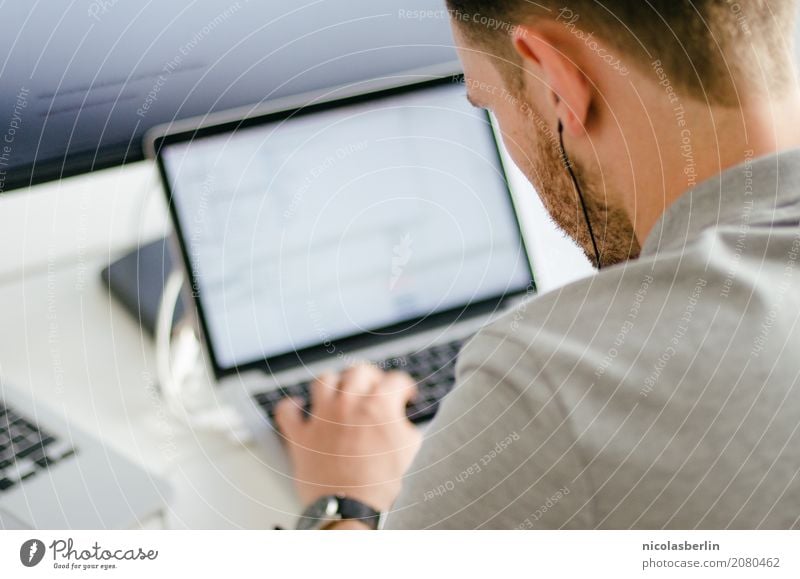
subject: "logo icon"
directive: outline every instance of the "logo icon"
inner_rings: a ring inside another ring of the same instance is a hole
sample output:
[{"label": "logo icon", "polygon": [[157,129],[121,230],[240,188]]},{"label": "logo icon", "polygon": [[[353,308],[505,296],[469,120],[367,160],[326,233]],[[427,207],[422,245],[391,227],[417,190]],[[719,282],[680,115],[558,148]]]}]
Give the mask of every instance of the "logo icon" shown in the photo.
[{"label": "logo icon", "polygon": [[30,539],[23,543],[20,549],[20,559],[23,565],[27,567],[33,567],[40,563],[45,554],[45,546],[43,542],[37,539]]},{"label": "logo icon", "polygon": [[391,262],[391,276],[389,284],[390,291],[395,289],[403,274],[405,266],[408,264],[413,254],[413,241],[410,233],[406,233],[401,237],[400,242],[393,247],[393,254]]}]

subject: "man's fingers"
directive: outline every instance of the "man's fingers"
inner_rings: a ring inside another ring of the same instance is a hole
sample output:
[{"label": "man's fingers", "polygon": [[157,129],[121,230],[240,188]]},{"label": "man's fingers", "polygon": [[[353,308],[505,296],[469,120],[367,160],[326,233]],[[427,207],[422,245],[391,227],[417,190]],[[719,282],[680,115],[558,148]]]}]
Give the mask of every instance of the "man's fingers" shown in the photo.
[{"label": "man's fingers", "polygon": [[338,390],[344,394],[350,394],[363,396],[368,395],[372,392],[374,387],[383,377],[383,372],[374,366],[369,364],[358,364],[344,371],[339,379]]},{"label": "man's fingers", "polygon": [[304,425],[304,414],[303,407],[304,401],[299,398],[292,398],[286,397],[279,402],[275,408],[275,422],[281,432],[287,439],[292,440],[296,437],[300,430]]},{"label": "man's fingers", "polygon": [[417,384],[408,373],[399,371],[392,371],[385,374],[384,378],[373,392],[374,396],[387,402],[396,405],[405,412],[405,405],[411,401],[417,394]]},{"label": "man's fingers", "polygon": [[310,388],[312,412],[316,414],[318,408],[329,405],[330,401],[334,399],[337,389],[338,378],[337,374],[330,372],[325,372],[313,381]]}]

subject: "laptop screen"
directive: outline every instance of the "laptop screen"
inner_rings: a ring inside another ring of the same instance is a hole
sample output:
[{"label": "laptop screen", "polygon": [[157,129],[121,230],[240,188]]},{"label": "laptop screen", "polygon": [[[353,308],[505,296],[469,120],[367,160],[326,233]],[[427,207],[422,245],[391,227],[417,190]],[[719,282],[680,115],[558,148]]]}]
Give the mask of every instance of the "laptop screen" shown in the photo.
[{"label": "laptop screen", "polygon": [[192,274],[192,286],[216,368],[223,371],[313,348],[336,352],[345,339],[361,335],[384,335],[412,330],[421,322],[443,312],[464,312],[472,304],[527,290],[533,279],[487,114],[468,105],[462,84],[451,81],[290,114],[243,128],[204,135],[202,131],[177,142],[168,140],[159,151],[183,252]]}]

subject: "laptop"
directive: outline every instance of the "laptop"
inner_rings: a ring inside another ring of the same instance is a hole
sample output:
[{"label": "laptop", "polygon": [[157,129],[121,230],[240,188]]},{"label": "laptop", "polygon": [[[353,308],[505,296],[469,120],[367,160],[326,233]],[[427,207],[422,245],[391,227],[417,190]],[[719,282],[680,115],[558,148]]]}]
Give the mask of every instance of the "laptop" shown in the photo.
[{"label": "laptop", "polygon": [[310,381],[323,370],[339,370],[357,361],[370,361],[382,368],[408,371],[419,385],[419,394],[406,410],[413,423],[428,422],[454,384],[455,365],[460,348],[484,323],[535,290],[533,275],[489,115],[466,102],[463,77],[447,69],[430,69],[273,102],[265,107],[175,124],[150,132],[146,149],[157,161],[169,205],[181,263],[187,275],[187,296],[217,393],[234,406],[245,424],[257,430],[270,429],[276,403],[286,395],[308,399]]},{"label": "laptop", "polygon": [[168,492],[166,483],[130,461],[79,428],[48,409],[28,391],[12,387],[0,379],[0,529],[128,529],[141,527],[163,510]]}]

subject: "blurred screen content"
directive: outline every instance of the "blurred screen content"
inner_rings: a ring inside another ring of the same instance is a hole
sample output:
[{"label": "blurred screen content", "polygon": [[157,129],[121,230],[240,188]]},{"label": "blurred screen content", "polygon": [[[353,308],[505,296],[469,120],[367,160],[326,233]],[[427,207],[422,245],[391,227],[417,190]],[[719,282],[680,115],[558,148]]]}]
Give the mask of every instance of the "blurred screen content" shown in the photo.
[{"label": "blurred screen content", "polygon": [[465,100],[463,85],[453,83],[295,116],[276,122],[167,146],[163,153],[166,171],[214,354],[221,368],[229,368],[416,319],[526,288],[532,279],[488,118]]}]

